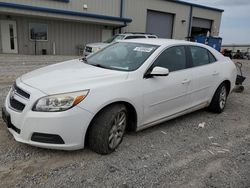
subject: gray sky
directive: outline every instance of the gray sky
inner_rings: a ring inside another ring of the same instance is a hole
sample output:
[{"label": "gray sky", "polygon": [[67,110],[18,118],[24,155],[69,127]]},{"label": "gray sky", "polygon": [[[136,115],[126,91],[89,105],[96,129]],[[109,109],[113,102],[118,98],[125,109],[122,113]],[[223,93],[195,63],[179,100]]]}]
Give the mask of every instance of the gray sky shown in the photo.
[{"label": "gray sky", "polygon": [[223,39],[223,43],[226,44],[236,43],[245,44],[250,44],[250,0],[185,0],[183,1],[214,7],[226,10],[223,14],[220,32],[220,35]]}]

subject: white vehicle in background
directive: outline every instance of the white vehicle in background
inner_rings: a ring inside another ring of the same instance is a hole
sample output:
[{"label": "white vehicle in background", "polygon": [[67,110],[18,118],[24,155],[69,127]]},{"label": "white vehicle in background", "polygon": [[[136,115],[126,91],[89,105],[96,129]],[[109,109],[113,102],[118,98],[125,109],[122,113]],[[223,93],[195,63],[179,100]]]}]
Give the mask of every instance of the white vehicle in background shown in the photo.
[{"label": "white vehicle in background", "polygon": [[207,108],[213,112],[220,113],[224,110],[228,96],[235,86],[237,70],[235,64],[229,59],[210,47],[202,44],[174,40],[158,39],[136,39],[116,42],[102,50],[84,59],[77,59],[45,67],[26,74],[17,79],[7,96],[2,112],[2,116],[9,130],[17,141],[39,147],[66,150],[74,150],[83,148],[87,145],[92,150],[101,154],[107,154],[113,152],[121,143],[126,130],[138,131],[160,123],[203,108]]},{"label": "white vehicle in background", "polygon": [[99,43],[91,43],[86,45],[84,49],[84,56],[87,56],[94,53],[115,42],[121,40],[133,39],[146,38],[159,38],[155,35],[143,33],[125,33],[123,34],[118,34],[113,36],[109,39],[103,42]]}]

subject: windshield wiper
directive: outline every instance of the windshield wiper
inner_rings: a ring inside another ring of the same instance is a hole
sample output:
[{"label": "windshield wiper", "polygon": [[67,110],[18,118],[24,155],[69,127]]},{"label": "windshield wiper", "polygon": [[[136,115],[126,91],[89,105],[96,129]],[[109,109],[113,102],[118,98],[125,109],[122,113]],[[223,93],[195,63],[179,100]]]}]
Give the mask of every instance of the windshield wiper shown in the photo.
[{"label": "windshield wiper", "polygon": [[102,68],[107,69],[111,69],[113,68],[109,67],[99,64],[89,64],[91,65]]},{"label": "windshield wiper", "polygon": [[82,57],[84,58],[79,59],[88,64],[88,61],[86,57]]},{"label": "windshield wiper", "polygon": [[90,65],[102,68],[108,69],[112,69],[113,68],[109,67],[99,64],[90,64],[87,59],[88,58],[84,57],[79,60],[81,60],[85,63]]}]

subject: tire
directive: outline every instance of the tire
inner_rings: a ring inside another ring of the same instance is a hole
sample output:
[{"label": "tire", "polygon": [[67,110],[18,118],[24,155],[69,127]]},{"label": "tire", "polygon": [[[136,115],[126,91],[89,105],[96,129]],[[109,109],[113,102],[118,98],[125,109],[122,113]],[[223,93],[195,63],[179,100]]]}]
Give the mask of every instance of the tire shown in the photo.
[{"label": "tire", "polygon": [[88,131],[87,136],[87,144],[89,148],[97,153],[102,154],[107,154],[111,153],[119,146],[123,139],[123,138],[126,128],[128,120],[128,115],[126,107],[122,104],[115,104],[105,108],[99,113],[97,115],[92,122]]},{"label": "tire", "polygon": [[217,89],[214,95],[209,107],[208,108],[211,112],[218,113],[224,112],[223,111],[224,109],[226,104],[228,93],[228,91],[225,83],[222,83]]}]

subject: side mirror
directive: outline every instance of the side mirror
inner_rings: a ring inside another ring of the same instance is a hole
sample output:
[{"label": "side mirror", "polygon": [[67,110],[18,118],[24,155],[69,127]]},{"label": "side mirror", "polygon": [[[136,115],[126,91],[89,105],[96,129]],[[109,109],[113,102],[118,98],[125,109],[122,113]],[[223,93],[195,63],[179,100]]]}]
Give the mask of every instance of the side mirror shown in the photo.
[{"label": "side mirror", "polygon": [[169,69],[161,67],[154,67],[152,71],[151,72],[150,74],[149,72],[149,77],[158,76],[168,76],[169,74]]}]

